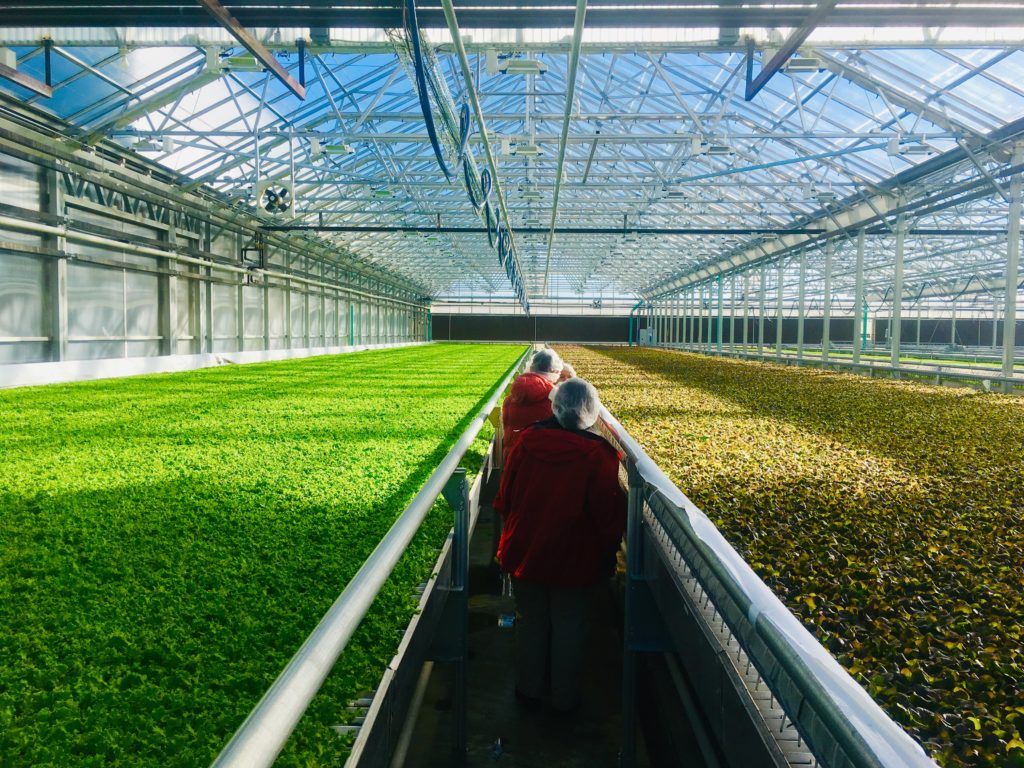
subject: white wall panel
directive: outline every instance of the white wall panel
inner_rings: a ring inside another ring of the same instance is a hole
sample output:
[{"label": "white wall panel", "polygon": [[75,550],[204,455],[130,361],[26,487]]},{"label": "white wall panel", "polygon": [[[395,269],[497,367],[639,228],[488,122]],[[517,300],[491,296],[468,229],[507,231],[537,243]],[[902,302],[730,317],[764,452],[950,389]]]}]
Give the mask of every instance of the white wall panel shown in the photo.
[{"label": "white wall panel", "polygon": [[237,317],[238,307],[236,286],[223,284],[212,284],[213,324],[213,351],[238,351],[237,326]]},{"label": "white wall panel", "polygon": [[41,257],[0,252],[0,333],[0,337],[10,337],[25,336],[32,337],[47,336],[43,299],[46,288],[45,259]]},{"label": "white wall panel", "polygon": [[70,341],[83,337],[112,337],[123,339],[125,331],[124,270],[72,262],[68,266],[68,327]]},{"label": "white wall panel", "polygon": [[[155,275],[126,270],[124,275],[126,332],[127,337],[145,337],[149,340],[159,339],[160,334],[158,310],[159,304],[159,278]],[[150,354],[159,354],[159,345],[156,352]]]}]

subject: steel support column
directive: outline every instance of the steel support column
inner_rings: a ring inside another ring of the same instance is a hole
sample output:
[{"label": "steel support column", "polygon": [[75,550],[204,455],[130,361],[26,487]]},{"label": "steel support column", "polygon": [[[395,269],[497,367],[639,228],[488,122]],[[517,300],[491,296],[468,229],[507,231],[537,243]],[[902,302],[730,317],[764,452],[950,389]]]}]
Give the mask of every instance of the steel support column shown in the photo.
[{"label": "steel support column", "polygon": [[[160,336],[159,349],[161,355],[172,355],[177,353],[177,317],[178,301],[177,297],[178,283],[177,277],[171,272],[175,270],[175,262],[169,258],[160,258],[159,263],[161,268],[167,272],[158,276],[158,332]],[[166,235],[166,239],[170,248],[174,249],[177,244],[177,235],[171,215]]]},{"label": "steel support column", "polygon": [[999,299],[998,295],[993,295],[993,311],[992,334],[992,341],[991,348],[996,351],[998,344],[999,308]]},{"label": "steel support column", "polygon": [[902,313],[902,298],[904,283],[904,256],[906,233],[906,220],[904,216],[898,216],[896,226],[896,241],[893,288],[892,307],[890,325],[891,364],[894,368],[899,366],[900,356]]},{"label": "steel support column", "polygon": [[784,308],[783,304],[784,278],[784,265],[782,260],[780,259],[777,270],[777,295],[776,318],[777,323],[776,334],[776,359],[781,361],[782,357],[783,325],[783,314]]},{"label": "steel support column", "polygon": [[[697,320],[698,324],[697,331],[697,346],[698,350],[702,348],[704,343],[704,315],[706,307],[706,303],[704,299],[705,291],[705,285],[700,285],[698,295],[698,309]],[[708,336],[710,339],[710,332]]]},{"label": "steel support column", "polygon": [[952,301],[951,314],[951,329],[950,342],[954,347],[956,344],[956,330],[957,308],[957,300],[955,297]]},{"label": "steel support column", "polygon": [[823,299],[822,353],[822,360],[827,362],[829,357],[832,289],[832,275],[834,251],[834,243],[831,239],[825,246],[824,282]]},{"label": "steel support column", "polygon": [[718,275],[716,279],[717,293],[717,302],[716,341],[715,348],[716,354],[720,356],[722,352],[723,316],[723,289],[722,276]]},{"label": "steel support column", "polygon": [[[66,238],[59,235],[47,235],[44,241],[48,247],[59,254],[58,258],[49,261],[46,270],[47,295],[46,300],[47,322],[47,332],[49,336],[49,360],[54,361],[64,361],[68,355],[68,292],[67,277]],[[64,215],[64,197],[60,174],[56,170],[48,169],[44,171],[43,188],[44,199],[41,206],[49,215],[60,217]]]},{"label": "steel support column", "polygon": [[749,298],[750,276],[749,272],[745,272],[744,274],[743,295],[742,293],[743,309],[742,317],[743,319],[742,342],[744,354],[748,351],[749,335],[748,327],[749,325]]},{"label": "steel support column", "polygon": [[862,314],[862,308],[864,304],[864,266],[865,230],[861,229],[858,233],[856,248],[855,287],[853,340],[853,364],[859,363],[864,339],[866,319]]},{"label": "steel support column", "polygon": [[804,356],[805,328],[806,290],[806,271],[807,253],[804,249],[800,254],[799,267],[798,302],[797,335],[797,359],[802,360]]},{"label": "steel support column", "polygon": [[[1005,275],[1004,323],[1002,365],[1002,373],[1005,378],[1014,375],[1016,335],[1017,305],[1017,295],[1019,279],[1021,215],[1022,211],[1022,174],[1016,173],[1011,183],[1011,202],[1008,223],[1007,260]],[[1024,162],[1024,143],[1015,144],[1013,161],[1017,166]],[[1010,391],[1010,384],[1003,384],[1004,391]]]},{"label": "steel support column", "polygon": [[730,279],[730,291],[729,326],[730,330],[729,347],[730,353],[735,353],[735,342],[736,330],[735,325],[736,317],[737,295],[736,286],[737,288],[737,276],[734,272]]},{"label": "steel support column", "polygon": [[759,357],[763,355],[764,342],[766,304],[767,274],[767,264],[762,264],[760,269],[759,280],[759,305],[758,328],[758,353]]}]

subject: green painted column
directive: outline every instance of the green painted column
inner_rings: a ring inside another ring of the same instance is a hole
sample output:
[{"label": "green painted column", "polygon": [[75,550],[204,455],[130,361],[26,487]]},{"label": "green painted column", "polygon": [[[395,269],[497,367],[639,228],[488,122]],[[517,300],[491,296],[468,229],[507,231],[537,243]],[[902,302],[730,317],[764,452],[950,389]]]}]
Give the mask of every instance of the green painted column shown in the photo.
[{"label": "green painted column", "polygon": [[349,305],[349,346],[355,346],[355,329],[354,325],[355,321],[355,309],[354,302],[350,300]]}]

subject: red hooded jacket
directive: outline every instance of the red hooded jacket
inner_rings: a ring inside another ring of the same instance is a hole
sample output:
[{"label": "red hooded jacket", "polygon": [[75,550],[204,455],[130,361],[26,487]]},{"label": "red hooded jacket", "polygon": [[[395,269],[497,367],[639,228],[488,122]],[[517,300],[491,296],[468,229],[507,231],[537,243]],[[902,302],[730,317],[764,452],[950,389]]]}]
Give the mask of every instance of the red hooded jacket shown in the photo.
[{"label": "red hooded jacket", "polygon": [[618,453],[604,438],[589,432],[564,429],[552,418],[524,430],[507,458],[498,494],[493,504],[504,520],[504,528],[498,547],[499,562],[512,576],[541,584],[573,586],[590,585],[611,574],[614,558],[626,525],[626,496],[618,481]]},{"label": "red hooded jacket", "polygon": [[549,395],[555,385],[540,374],[529,372],[516,378],[502,407],[503,443],[506,455],[518,438],[519,434],[527,427],[536,422],[551,418],[553,414]]}]

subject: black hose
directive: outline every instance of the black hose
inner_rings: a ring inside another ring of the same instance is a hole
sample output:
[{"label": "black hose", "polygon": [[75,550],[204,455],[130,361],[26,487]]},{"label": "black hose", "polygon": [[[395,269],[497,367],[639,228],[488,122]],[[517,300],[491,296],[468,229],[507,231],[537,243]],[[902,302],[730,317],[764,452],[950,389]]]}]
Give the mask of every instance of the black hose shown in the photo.
[{"label": "black hose", "polygon": [[471,122],[470,109],[468,103],[463,103],[460,112],[459,122],[460,136],[460,144],[458,158],[458,162],[464,163],[466,158],[469,138],[471,134]]},{"label": "black hose", "polygon": [[[493,248],[495,241],[495,227],[492,226],[492,213],[489,200],[485,198],[484,207],[487,232],[489,246]],[[500,222],[497,223],[500,227]]]},{"label": "black hose", "polygon": [[472,170],[468,162],[463,162],[463,173],[469,199],[474,209],[479,212],[484,204],[484,198],[477,199],[473,190],[474,176]]},{"label": "black hose", "polygon": [[410,37],[413,49],[413,62],[420,105],[424,116],[428,136],[441,169],[448,181],[454,180],[454,174],[448,166],[444,158],[442,149],[439,142],[433,116],[427,84],[423,59],[416,6],[416,0],[406,0],[406,11]]}]

